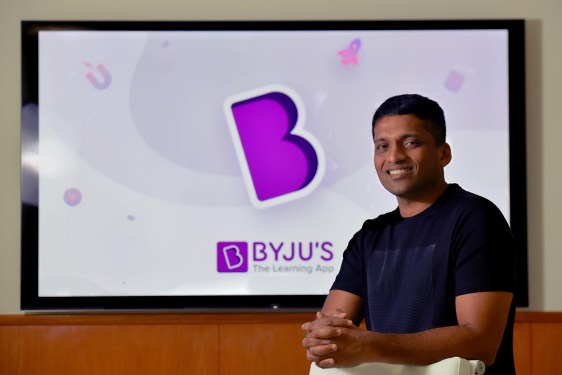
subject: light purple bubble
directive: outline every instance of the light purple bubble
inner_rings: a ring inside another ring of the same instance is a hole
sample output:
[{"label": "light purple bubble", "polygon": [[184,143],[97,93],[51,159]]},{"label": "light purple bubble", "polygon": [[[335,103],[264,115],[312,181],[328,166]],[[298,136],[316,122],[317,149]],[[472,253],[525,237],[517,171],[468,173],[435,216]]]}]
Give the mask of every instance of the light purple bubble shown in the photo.
[{"label": "light purple bubble", "polygon": [[451,71],[445,83],[445,87],[451,91],[455,92],[455,93],[459,92],[464,82],[465,78],[462,74],[458,72],[453,70],[454,71]]},{"label": "light purple bubble", "polygon": [[76,188],[70,188],[65,191],[64,196],[64,200],[68,206],[75,206],[81,203],[82,198],[82,194],[81,191]]}]

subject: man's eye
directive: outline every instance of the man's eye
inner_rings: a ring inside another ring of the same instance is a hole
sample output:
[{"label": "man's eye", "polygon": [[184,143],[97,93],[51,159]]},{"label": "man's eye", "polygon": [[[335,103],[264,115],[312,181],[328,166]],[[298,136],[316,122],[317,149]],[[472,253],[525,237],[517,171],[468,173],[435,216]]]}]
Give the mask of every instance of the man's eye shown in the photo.
[{"label": "man's eye", "polygon": [[405,147],[411,148],[416,147],[419,145],[419,142],[415,140],[410,140],[405,142]]},{"label": "man's eye", "polygon": [[387,145],[385,144],[378,144],[380,145],[376,145],[375,150],[376,151],[383,151],[387,149]]}]

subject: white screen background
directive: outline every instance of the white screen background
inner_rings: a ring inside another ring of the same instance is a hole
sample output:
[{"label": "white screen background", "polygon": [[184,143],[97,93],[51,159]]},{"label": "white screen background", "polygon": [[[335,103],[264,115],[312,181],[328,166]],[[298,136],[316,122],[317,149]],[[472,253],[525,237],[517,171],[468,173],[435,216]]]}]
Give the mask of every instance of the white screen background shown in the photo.
[{"label": "white screen background", "polygon": [[[392,94],[419,93],[437,101],[444,108],[454,160],[446,169],[446,179],[495,202],[509,220],[508,78],[507,31],[496,30],[441,31],[173,32],[46,31],[40,33],[39,190],[39,296],[284,295],[326,294],[338,270],[344,248],[365,220],[396,208],[396,199],[380,186],[372,162],[371,118],[376,107]],[[257,209],[250,204],[222,109],[225,97],[272,84],[289,87],[299,95],[305,107],[304,128],[318,139],[326,156],[326,172],[318,188],[304,198],[271,208]],[[270,249],[264,262],[250,259],[247,273],[217,273],[217,241],[241,241],[252,243],[284,244],[281,254],[286,254],[291,243],[331,242],[333,258],[326,262],[316,250],[310,260],[276,260]],[[357,64],[343,64],[337,53],[358,37],[361,41]],[[90,72],[103,84],[99,64],[112,76],[108,87],[97,90],[85,76]],[[69,188],[81,192],[79,204],[69,206],[63,196]],[[254,265],[270,266],[270,272],[255,271]],[[272,272],[277,267],[295,267],[290,272]]]}]

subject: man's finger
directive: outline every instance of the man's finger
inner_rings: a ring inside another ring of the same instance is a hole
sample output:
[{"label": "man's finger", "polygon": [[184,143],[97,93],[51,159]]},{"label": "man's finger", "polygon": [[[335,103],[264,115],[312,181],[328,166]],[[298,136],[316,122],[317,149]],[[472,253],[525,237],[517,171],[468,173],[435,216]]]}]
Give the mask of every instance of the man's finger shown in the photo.
[{"label": "man's finger", "polygon": [[322,345],[329,345],[333,343],[333,341],[324,339],[308,338],[304,338],[302,341],[302,346],[307,349],[317,346]]},{"label": "man's finger", "polygon": [[332,343],[331,344],[325,345],[319,345],[311,347],[307,350],[307,354],[319,358],[327,355],[336,351],[337,351],[337,345]]},{"label": "man's finger", "polygon": [[334,367],[335,363],[335,360],[332,358],[326,358],[316,362],[316,365],[321,368],[326,369],[324,368],[329,368]]}]

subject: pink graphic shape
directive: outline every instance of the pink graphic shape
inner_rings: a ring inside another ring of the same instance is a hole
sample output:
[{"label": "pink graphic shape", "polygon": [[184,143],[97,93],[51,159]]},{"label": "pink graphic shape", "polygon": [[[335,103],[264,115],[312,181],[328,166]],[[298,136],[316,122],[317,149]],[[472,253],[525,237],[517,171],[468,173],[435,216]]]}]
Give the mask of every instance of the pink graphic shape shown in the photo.
[{"label": "pink graphic shape", "polygon": [[81,203],[82,197],[81,191],[75,188],[70,188],[65,191],[63,198],[66,204],[70,206],[75,206]]},{"label": "pink graphic shape", "polygon": [[307,186],[313,179],[318,169],[318,157],[313,147],[306,139],[291,133],[297,123],[298,113],[296,105],[288,95],[280,92],[272,92],[235,103],[231,107],[233,116],[256,194],[258,200],[264,201],[295,192]]},{"label": "pink graphic shape", "polygon": [[338,55],[341,57],[341,61],[344,65],[353,64],[358,64],[357,54],[361,47],[361,40],[357,38],[352,41],[348,46],[348,47],[342,50],[338,51]]},{"label": "pink graphic shape", "polygon": [[445,85],[445,87],[451,91],[456,93],[460,91],[464,82],[465,78],[462,74],[454,70],[450,72],[450,73],[446,80]]},{"label": "pink graphic shape", "polygon": [[[87,73],[85,76],[96,89],[101,90],[107,89],[111,85],[112,79],[110,74],[105,67],[100,63],[95,70],[100,74],[103,79],[102,81],[99,81],[94,73],[92,72]],[[88,62],[84,62],[85,66],[93,70],[93,66]]]}]

